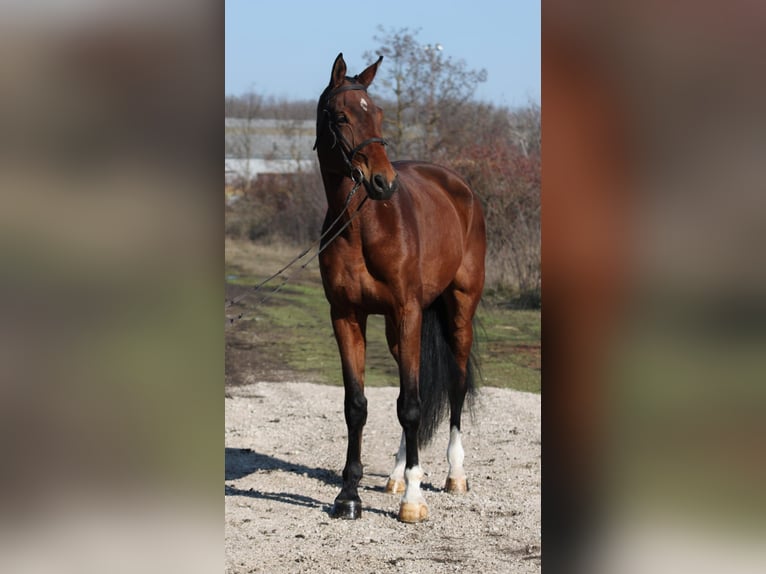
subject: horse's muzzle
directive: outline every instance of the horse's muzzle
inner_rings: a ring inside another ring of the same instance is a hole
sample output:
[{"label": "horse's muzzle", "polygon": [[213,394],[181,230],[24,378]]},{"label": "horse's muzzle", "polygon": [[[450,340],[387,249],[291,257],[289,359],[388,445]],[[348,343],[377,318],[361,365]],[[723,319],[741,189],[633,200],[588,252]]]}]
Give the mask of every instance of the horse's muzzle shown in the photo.
[{"label": "horse's muzzle", "polygon": [[365,187],[370,198],[374,200],[387,200],[396,192],[399,186],[399,182],[398,175],[395,176],[393,180],[389,182],[382,174],[374,174],[370,180],[365,180]]}]

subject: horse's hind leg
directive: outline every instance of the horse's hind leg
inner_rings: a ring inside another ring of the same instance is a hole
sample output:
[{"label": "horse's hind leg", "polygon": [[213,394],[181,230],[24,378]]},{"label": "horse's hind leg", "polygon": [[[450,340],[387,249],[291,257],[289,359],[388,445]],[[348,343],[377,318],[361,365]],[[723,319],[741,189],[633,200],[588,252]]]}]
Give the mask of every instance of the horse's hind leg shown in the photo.
[{"label": "horse's hind leg", "polygon": [[478,297],[471,296],[456,289],[446,294],[450,314],[451,332],[451,344],[459,371],[459,377],[451,383],[449,390],[450,412],[450,437],[447,452],[447,458],[449,465],[448,475],[445,484],[445,491],[453,493],[463,493],[468,491],[468,483],[465,471],[463,466],[464,456],[461,433],[461,416],[469,384],[469,378],[468,366],[473,339],[473,330],[472,321],[478,302]]},{"label": "horse's hind leg", "polygon": [[[404,432],[402,432],[399,447],[396,455],[394,468],[389,476],[385,488],[385,492],[394,494],[405,492],[405,475],[404,475],[406,460],[406,441]],[[386,315],[385,322],[386,327],[385,329],[386,337],[390,352],[399,365],[399,356],[398,352],[399,346],[398,331],[392,318]]]},{"label": "horse's hind leg", "polygon": [[348,442],[345,466],[343,472],[343,483],[341,491],[336,498],[331,513],[332,518],[360,519],[362,506],[357,487],[362,477],[361,450],[362,432],[367,416],[367,401],[364,395],[364,373],[366,316],[342,315],[332,310],[333,326],[341,357],[345,393],[344,410],[348,433]]},{"label": "horse's hind leg", "polygon": [[405,467],[404,471],[405,483],[405,491],[401,499],[398,517],[400,521],[410,523],[422,522],[428,518],[428,508],[420,487],[424,474],[419,464],[418,436],[421,414],[421,401],[419,395],[420,344],[422,313],[420,305],[417,301],[410,301],[400,312],[396,320],[399,344],[398,349],[400,380],[400,392],[397,402],[397,413],[405,438]]},{"label": "horse's hind leg", "polygon": [[394,494],[397,493],[403,493],[406,487],[405,480],[406,448],[406,440],[404,432],[402,432],[399,447],[396,455],[394,468],[388,478],[385,488],[385,492]]}]

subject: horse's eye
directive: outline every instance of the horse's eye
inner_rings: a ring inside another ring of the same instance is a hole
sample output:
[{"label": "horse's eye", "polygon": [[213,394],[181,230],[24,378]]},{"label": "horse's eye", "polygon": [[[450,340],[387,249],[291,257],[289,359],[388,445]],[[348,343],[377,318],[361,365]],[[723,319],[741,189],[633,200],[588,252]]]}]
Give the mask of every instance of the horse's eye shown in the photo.
[{"label": "horse's eye", "polygon": [[346,115],[344,114],[339,114],[336,118],[336,123],[340,124],[347,123],[348,123],[348,119]]}]

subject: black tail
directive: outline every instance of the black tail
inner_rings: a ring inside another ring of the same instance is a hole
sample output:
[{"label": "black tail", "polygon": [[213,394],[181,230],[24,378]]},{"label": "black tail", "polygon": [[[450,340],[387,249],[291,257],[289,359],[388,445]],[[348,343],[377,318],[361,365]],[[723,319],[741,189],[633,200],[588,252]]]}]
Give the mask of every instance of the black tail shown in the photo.
[{"label": "black tail", "polygon": [[[423,313],[421,336],[421,350],[419,380],[421,407],[421,419],[418,434],[418,444],[423,446],[429,443],[439,425],[449,410],[449,384],[459,378],[459,369],[448,341],[448,316],[445,302],[440,296]],[[466,381],[467,387],[466,399],[470,401],[475,391],[474,362],[473,357],[468,362]]]}]

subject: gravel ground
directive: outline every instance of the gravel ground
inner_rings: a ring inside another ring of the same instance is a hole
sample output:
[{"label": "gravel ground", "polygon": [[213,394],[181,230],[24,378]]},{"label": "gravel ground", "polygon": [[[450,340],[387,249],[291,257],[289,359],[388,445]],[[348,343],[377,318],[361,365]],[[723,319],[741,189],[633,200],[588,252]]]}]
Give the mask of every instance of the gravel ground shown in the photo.
[{"label": "gravel ground", "polygon": [[382,492],[399,443],[400,429],[394,409],[398,388],[368,388],[369,414],[364,434],[363,459],[365,474],[359,491],[364,505],[362,519],[354,521],[334,520],[327,514],[340,487],[346,444],[342,388],[304,383],[279,382],[227,387],[226,410],[226,541],[226,566],[229,573],[262,572],[361,573],[540,572],[540,464],[541,458],[540,395],[495,388],[482,388],[475,404],[475,418],[464,416],[463,441],[470,491],[464,495],[451,495],[441,491],[447,471],[448,424],[443,423],[431,445],[421,451],[421,465],[427,473],[422,486],[429,507],[430,520],[412,526],[396,521],[399,496]]}]

